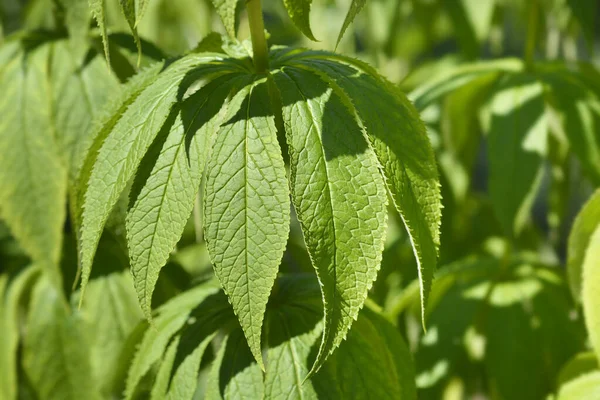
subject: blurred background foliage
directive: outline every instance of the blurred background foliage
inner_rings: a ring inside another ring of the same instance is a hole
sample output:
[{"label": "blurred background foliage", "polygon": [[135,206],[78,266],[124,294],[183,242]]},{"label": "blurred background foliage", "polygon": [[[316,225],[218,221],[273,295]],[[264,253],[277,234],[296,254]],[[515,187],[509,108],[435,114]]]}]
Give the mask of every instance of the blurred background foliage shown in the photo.
[{"label": "blurred background foliage", "polygon": [[[600,182],[600,41],[598,0],[368,0],[336,50],[363,59],[410,94],[427,125],[438,159],[444,204],[439,267],[431,296],[426,333],[421,328],[415,260],[401,221],[393,212],[381,270],[369,298],[407,339],[414,358],[419,399],[543,399],[550,395],[560,399],[575,399],[579,389],[567,386],[582,374],[598,368],[585,331],[575,283],[566,281],[568,236],[576,214]],[[0,223],[0,294],[5,298],[0,311],[4,324],[18,322],[25,339],[2,337],[3,346],[19,346],[24,361],[15,375],[22,398],[34,392],[36,339],[54,325],[26,330],[28,318],[52,316],[73,327],[73,319],[85,321],[70,333],[72,341],[83,341],[91,354],[89,368],[106,396],[122,392],[128,364],[140,334],[142,319],[127,271],[127,249],[123,236],[122,211],[115,210],[113,222],[103,236],[93,270],[94,274],[83,308],[70,314],[50,305],[57,296],[47,285],[33,285],[37,271],[4,224]],[[226,33],[209,0],[152,0],[137,30],[144,41],[142,68],[154,59],[188,52],[211,32]],[[333,50],[350,0],[313,0],[310,23],[317,43],[305,38],[292,24],[280,0],[265,0],[263,6],[270,43]],[[211,279],[212,269],[201,235],[199,213],[195,211],[181,240],[160,277],[152,302],[155,308],[195,284]],[[65,34],[65,0],[0,0],[1,40],[27,32],[34,39],[51,31]],[[113,73],[123,82],[136,72],[135,47],[117,0],[106,1]],[[76,305],[77,291],[72,290],[77,268],[75,235],[67,222],[61,256],[63,291],[71,303]],[[313,273],[298,225],[294,225],[281,268],[282,273]],[[238,7],[238,39],[250,37],[243,7]],[[90,39],[101,58],[102,50],[97,28],[91,19]],[[0,360],[2,367],[16,360]]]}]

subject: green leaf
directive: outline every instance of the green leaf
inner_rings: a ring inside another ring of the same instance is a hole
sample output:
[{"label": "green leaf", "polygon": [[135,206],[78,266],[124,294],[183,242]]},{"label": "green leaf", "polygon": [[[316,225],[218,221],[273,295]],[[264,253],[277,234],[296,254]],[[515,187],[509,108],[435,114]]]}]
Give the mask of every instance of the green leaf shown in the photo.
[{"label": "green leaf", "polygon": [[548,131],[543,89],[540,83],[528,75],[507,77],[500,85],[491,101],[491,119],[488,137],[488,150],[490,167],[489,178],[489,192],[496,215],[508,237],[518,235],[528,220],[531,207],[542,178],[544,157],[547,150],[547,135]]},{"label": "green leaf", "polygon": [[138,26],[141,20],[144,15],[150,0],[135,0],[135,12],[136,10],[135,24],[136,28]]},{"label": "green leaf", "polygon": [[336,49],[339,44],[346,30],[351,25],[355,18],[362,9],[366,3],[366,0],[352,0],[350,7],[347,13],[342,26],[338,35],[336,43]]},{"label": "green leaf", "polygon": [[378,168],[378,163],[351,111],[347,107],[340,95],[331,89],[327,83],[312,72],[292,67],[284,67],[274,76],[283,104],[283,115],[290,158],[292,197],[307,247],[323,289],[323,302],[325,306],[325,320],[322,344],[311,374],[317,371],[329,355],[340,345],[358,314],[377,275],[381,261],[387,224],[387,200],[384,183]]},{"label": "green leaf", "polygon": [[0,151],[4,154],[0,158],[0,211],[2,217],[19,243],[34,261],[51,266],[58,265],[62,240],[62,233],[65,216],[65,204],[67,185],[67,172],[61,160],[55,138],[55,132],[52,119],[51,98],[48,71],[50,47],[43,45],[27,53],[18,55],[0,68],[0,90],[3,95],[0,101]]},{"label": "green leaf", "polygon": [[73,216],[76,223],[78,234],[80,233],[81,217],[83,210],[84,197],[93,168],[97,160],[99,150],[104,142],[124,113],[144,89],[154,81],[164,65],[163,63],[156,63],[155,65],[137,74],[126,84],[116,90],[112,98],[108,100],[104,107],[93,122],[90,130],[90,134],[84,139],[80,141],[83,151],[86,155],[84,159],[74,167],[77,175],[77,184],[75,196],[71,200],[73,203]]},{"label": "green leaf", "polygon": [[254,363],[253,354],[249,349],[242,330],[235,330],[224,339],[215,361],[212,366],[211,377],[209,381],[209,387],[212,386],[212,396],[207,396],[207,398],[228,400],[239,399],[260,399],[264,398],[263,376],[258,364]]},{"label": "green leaf", "polygon": [[580,302],[582,298],[581,292],[583,275],[582,274],[585,256],[591,242],[592,235],[600,225],[600,190],[597,190],[590,198],[583,207],[575,219],[569,236],[568,243],[567,275],[570,288],[574,298]]},{"label": "green leaf", "polygon": [[428,82],[420,86],[412,92],[409,97],[413,100],[416,107],[419,111],[422,111],[432,104],[440,100],[453,91],[472,82],[477,79],[494,73],[498,74],[503,73],[516,73],[522,71],[524,67],[522,61],[517,59],[507,58],[498,60],[486,61],[481,61],[471,64],[461,65],[432,79]]},{"label": "green leaf", "polygon": [[129,26],[131,32],[134,38],[138,52],[138,57],[137,66],[139,67],[141,61],[141,57],[142,53],[141,44],[137,29],[137,19],[136,4],[136,0],[118,0],[121,6],[121,10]]},{"label": "green leaf", "polygon": [[305,36],[314,41],[316,41],[314,36],[310,27],[310,11],[312,0],[283,0],[284,4],[287,11],[290,17],[294,24]]},{"label": "green leaf", "polygon": [[593,83],[587,81],[583,74],[579,75],[565,68],[548,68],[548,72],[542,69],[541,76],[550,88],[550,104],[558,110],[562,127],[569,141],[570,147],[582,164],[587,174],[596,184],[600,183],[600,98],[592,92]]},{"label": "green leaf", "polygon": [[82,328],[82,321],[79,315],[72,314],[61,294],[53,287],[48,278],[44,276],[36,285],[33,291],[27,323],[27,330],[24,339],[22,361],[26,376],[36,390],[37,394],[40,399],[74,400],[79,399],[101,399],[98,385],[93,376],[90,361],[89,346]]},{"label": "green leaf", "polygon": [[589,335],[589,339],[598,359],[600,359],[600,309],[597,304],[600,304],[600,226],[597,226],[593,233],[590,237],[582,267],[582,301],[586,325]]},{"label": "green leaf", "polygon": [[[143,185],[137,194],[132,196],[133,204],[127,215],[127,239],[134,282],[140,303],[147,318],[150,318],[152,294],[161,269],[165,264],[182,233],[191,213],[209,152],[212,145],[215,127],[221,125],[219,111],[227,98],[233,90],[235,77],[227,75],[211,82],[183,102],[174,122],[165,138],[158,138],[149,151],[136,178]],[[148,172],[143,171],[145,163],[152,170]]]},{"label": "green leaf", "polygon": [[446,9],[452,21],[456,35],[467,56],[473,58],[479,53],[480,45],[488,36],[492,23],[492,18],[495,5],[495,0],[482,1],[478,0],[460,0],[453,2],[442,2]]},{"label": "green leaf", "polygon": [[[302,57],[302,53],[283,62],[301,64],[320,74],[325,74],[331,84],[338,87],[338,92],[345,92],[347,97],[346,103],[352,103],[361,126],[365,131],[368,139],[377,157],[396,208],[400,214],[409,235],[417,263],[421,290],[423,316],[436,265],[437,251],[439,244],[439,228],[441,220],[441,202],[438,173],[433,152],[423,125],[416,110],[402,92],[378,75],[368,66],[355,60],[329,53],[315,52],[311,55]],[[397,129],[392,134],[389,129]]]},{"label": "green leaf", "polygon": [[[198,379],[198,374],[202,358],[208,346],[214,338],[214,333],[202,339],[199,345],[191,352],[184,359],[176,370],[171,381],[169,390],[166,398],[167,400],[192,399],[196,390]],[[216,327],[213,322],[213,327],[216,331],[217,325]]]},{"label": "green leaf", "polygon": [[171,373],[175,359],[177,348],[179,344],[179,338],[175,338],[171,343],[162,357],[162,361],[159,368],[151,393],[150,400],[160,400],[165,399],[170,381]]},{"label": "green leaf", "polygon": [[564,384],[582,375],[598,370],[599,364],[595,354],[591,351],[583,353],[579,353],[562,367],[558,379],[558,384],[562,386]]},{"label": "green leaf", "polygon": [[[181,87],[184,76],[188,84],[220,68],[220,66],[192,69],[213,58],[209,56],[190,55],[172,63],[150,84],[137,96],[123,113],[109,117],[91,149],[83,169],[80,184],[85,192],[81,222],[80,246],[82,277],[82,299],[91,270],[92,263],[99,239],[109,214],[129,181],[133,176],[143,157],[169,118],[173,104],[183,96],[185,89]],[[132,89],[139,88],[133,84]]]},{"label": "green leaf", "polygon": [[91,364],[95,380],[99,385],[103,395],[107,397],[118,393],[114,392],[119,383],[116,376],[116,367],[125,342],[129,334],[140,321],[142,317],[132,285],[132,278],[128,271],[116,272],[91,280],[88,286],[85,303],[81,310],[84,324],[87,330],[87,335],[90,339],[90,350]]},{"label": "green leaf", "polygon": [[18,348],[20,336],[21,314],[23,305],[26,301],[29,290],[39,275],[40,269],[30,265],[15,278],[9,281],[7,274],[0,275],[0,332],[2,332],[2,339],[0,342],[0,370],[3,372],[0,375],[0,398],[8,400],[12,400],[17,398],[18,390],[18,373],[17,368],[18,362]]},{"label": "green leaf", "polygon": [[232,38],[236,38],[235,25],[235,17],[237,4],[237,0],[212,0],[212,4],[213,4],[225,27],[227,34]]},{"label": "green leaf", "polygon": [[153,326],[146,331],[136,353],[128,374],[125,395],[125,399],[132,399],[138,385],[142,379],[150,370],[155,363],[160,360],[168,346],[171,339],[182,327],[190,318],[189,313],[200,303],[205,299],[217,292],[217,288],[213,286],[203,285],[187,291],[183,294],[178,296],[157,310],[158,315],[153,321]]},{"label": "green leaf", "polygon": [[105,0],[88,0],[90,10],[98,25],[102,39],[104,49],[104,53],[109,67],[111,63],[110,56],[108,38],[106,26],[105,15],[106,12],[105,7]]},{"label": "green leaf", "polygon": [[561,386],[556,399],[559,400],[570,400],[591,399],[600,398],[600,371],[595,371],[579,377]]},{"label": "green leaf", "polygon": [[275,123],[269,100],[266,80],[260,80],[240,90],[232,100],[226,112],[225,122],[217,133],[207,171],[204,201],[204,216],[207,246],[215,268],[215,272],[231,302],[234,310],[239,319],[254,356],[262,367],[261,345],[260,341],[263,316],[286,244],[289,230],[289,194],[284,164],[277,138]]}]

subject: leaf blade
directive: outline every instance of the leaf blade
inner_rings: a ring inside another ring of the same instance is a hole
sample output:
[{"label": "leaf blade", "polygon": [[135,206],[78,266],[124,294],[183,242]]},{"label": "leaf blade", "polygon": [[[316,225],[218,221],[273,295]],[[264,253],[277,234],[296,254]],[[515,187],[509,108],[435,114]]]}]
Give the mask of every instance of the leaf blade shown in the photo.
[{"label": "leaf blade", "polygon": [[[302,227],[305,241],[323,289],[323,299],[325,306],[325,323],[322,344],[310,375],[317,371],[333,350],[339,346],[366,299],[367,293],[376,277],[384,245],[387,221],[385,185],[377,166],[377,160],[339,95],[327,89],[327,84],[312,72],[286,67],[275,78],[282,97],[285,128],[290,157],[292,194],[293,202]],[[353,249],[361,249],[356,255]]]},{"label": "leaf blade", "polygon": [[289,194],[282,155],[277,140],[275,122],[270,109],[266,81],[252,83],[239,91],[230,104],[225,123],[217,134],[207,172],[204,200],[205,237],[215,272],[239,319],[257,362],[262,366],[260,338],[264,311],[286,245],[289,228]]},{"label": "leaf blade", "polygon": [[153,165],[150,174],[145,180],[128,213],[126,223],[129,252],[134,282],[140,304],[147,318],[151,318],[151,306],[152,294],[160,272],[182,234],[192,210],[213,139],[213,129],[220,124],[220,109],[233,87],[235,76],[226,75],[211,82],[184,101],[155,161],[150,159]]}]

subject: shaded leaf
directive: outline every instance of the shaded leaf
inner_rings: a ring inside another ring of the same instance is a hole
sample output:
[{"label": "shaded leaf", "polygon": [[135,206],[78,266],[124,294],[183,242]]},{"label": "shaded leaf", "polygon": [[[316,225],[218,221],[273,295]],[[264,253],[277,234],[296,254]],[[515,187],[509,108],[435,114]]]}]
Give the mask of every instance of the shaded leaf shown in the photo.
[{"label": "shaded leaf", "polygon": [[183,102],[177,109],[175,120],[165,138],[152,145],[136,177],[135,194],[131,198],[133,204],[127,214],[127,239],[134,282],[140,303],[147,318],[150,318],[152,294],[161,269],[165,264],[182,233],[192,211],[196,194],[200,185],[200,181],[213,140],[213,133],[220,124],[219,111],[232,89],[235,78],[229,74],[211,82]]},{"label": "shaded leaf", "polygon": [[543,163],[547,148],[547,136],[548,130],[545,109],[543,86],[527,74],[507,78],[498,88],[491,101],[491,119],[488,137],[488,150],[490,167],[489,178],[489,191],[493,206],[498,219],[507,235],[514,236],[519,234],[528,220],[532,204],[543,174]]},{"label": "shaded leaf", "polygon": [[327,83],[312,72],[290,67],[285,67],[274,76],[283,104],[283,115],[290,158],[292,198],[308,250],[322,286],[325,309],[325,322],[322,343],[312,373],[318,370],[325,360],[341,343],[356,318],[377,275],[381,261],[387,224],[386,196],[385,187],[374,152],[370,148],[351,112],[344,103],[345,99],[330,89]]}]

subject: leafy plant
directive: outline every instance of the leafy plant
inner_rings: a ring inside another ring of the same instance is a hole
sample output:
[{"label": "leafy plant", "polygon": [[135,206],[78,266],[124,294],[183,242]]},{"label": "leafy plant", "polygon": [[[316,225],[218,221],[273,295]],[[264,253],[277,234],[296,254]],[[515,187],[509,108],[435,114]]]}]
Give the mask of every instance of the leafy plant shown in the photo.
[{"label": "leafy plant", "polygon": [[[570,227],[571,218],[597,185],[600,174],[598,111],[600,78],[593,61],[575,53],[592,51],[596,40],[590,4],[567,1],[456,1],[353,0],[343,4],[290,0],[281,2],[233,1],[32,0],[1,3],[1,24],[9,34],[0,45],[0,150],[0,328],[2,332],[0,398],[80,399],[305,398],[486,398],[495,399],[592,398],[597,395],[600,317],[597,313],[598,192],[592,195]],[[523,50],[522,59],[504,51],[499,31]],[[528,21],[521,41],[500,26]],[[549,40],[543,57],[539,39],[546,34],[563,43],[564,54]],[[450,40],[451,57],[439,57],[442,41]],[[484,48],[493,59],[476,60]]]}]

